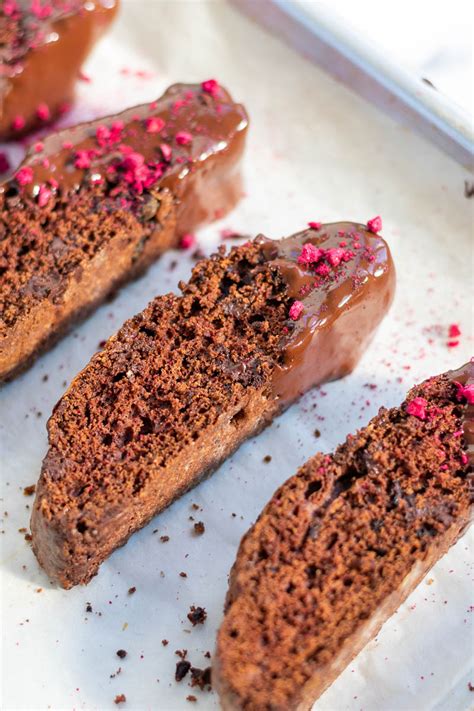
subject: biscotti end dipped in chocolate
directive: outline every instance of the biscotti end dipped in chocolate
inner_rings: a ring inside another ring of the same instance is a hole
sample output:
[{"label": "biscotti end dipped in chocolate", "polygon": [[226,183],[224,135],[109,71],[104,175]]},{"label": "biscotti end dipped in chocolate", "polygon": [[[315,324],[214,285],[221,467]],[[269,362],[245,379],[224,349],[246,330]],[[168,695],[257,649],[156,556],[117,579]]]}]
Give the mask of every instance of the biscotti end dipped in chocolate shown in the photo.
[{"label": "biscotti end dipped in chocolate", "polygon": [[49,419],[49,450],[43,465],[32,516],[33,551],[49,576],[65,587],[88,582],[103,560],[148,520],[211,472],[247,438],[259,431],[303,392],[318,383],[343,376],[352,370],[391,303],[396,278],[389,250],[384,240],[361,225],[342,223],[305,231],[287,239],[272,241],[262,237],[197,263],[189,282],[180,284],[182,295],[159,296],[140,314],[127,322],[75,379]]},{"label": "biscotti end dipped in chocolate", "polygon": [[69,108],[73,99],[80,68],[96,42],[112,22],[118,7],[118,0],[3,0],[0,7],[0,140],[16,138],[33,129],[45,125]]},{"label": "biscotti end dipped in chocolate", "polygon": [[239,168],[248,124],[245,109],[232,101],[228,93],[212,79],[200,85],[176,84],[157,101],[130,109],[120,114],[55,133],[33,147],[13,179],[0,185],[0,381],[10,378],[26,365],[75,321],[89,312],[119,286],[140,273],[165,250],[176,245],[182,235],[204,222],[220,217],[233,207],[240,197],[242,190]]},{"label": "biscotti end dipped in chocolate", "polygon": [[218,635],[212,685],[218,690],[223,709],[235,711],[307,711],[405,599],[432,566],[462,534],[470,522],[473,501],[472,476],[474,457],[474,362],[460,369],[430,379],[412,389],[400,407],[381,410],[365,428],[353,435],[331,455],[317,454],[278,490],[241,543],[231,574],[224,620]]}]

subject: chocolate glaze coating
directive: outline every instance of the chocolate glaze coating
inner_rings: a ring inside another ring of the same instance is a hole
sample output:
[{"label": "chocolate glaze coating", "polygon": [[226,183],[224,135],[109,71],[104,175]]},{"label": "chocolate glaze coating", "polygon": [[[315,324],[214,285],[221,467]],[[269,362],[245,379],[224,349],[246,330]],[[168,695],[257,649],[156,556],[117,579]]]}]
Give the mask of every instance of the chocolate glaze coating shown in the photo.
[{"label": "chocolate glaze coating", "polygon": [[[314,385],[342,377],[352,371],[373,336],[376,327],[386,313],[393,299],[396,277],[392,257],[385,241],[378,235],[370,232],[361,224],[344,222],[324,225],[318,230],[305,230],[277,243],[267,242],[262,246],[288,285],[289,295],[303,304],[304,310],[284,344],[285,351],[284,364],[276,368],[273,379],[274,394],[286,402],[291,402]],[[319,288],[313,288],[317,280],[310,267],[297,263],[303,244],[311,244],[322,250],[338,249],[345,241],[349,248],[351,240],[360,246],[352,251],[353,257],[345,264],[339,277],[322,284]]]},{"label": "chocolate glaze coating", "polygon": [[[244,147],[248,121],[244,106],[234,103],[223,87],[216,88],[212,96],[199,85],[173,85],[158,101],[52,134],[41,144],[32,148],[14,177],[0,186],[0,380],[9,379],[29,364],[40,352],[53,343],[76,320],[83,317],[120,286],[141,273],[168,248],[176,246],[181,235],[207,221],[223,215],[235,205],[242,193],[240,162]],[[159,122],[160,131],[149,131],[149,121]],[[164,144],[171,151],[166,160],[163,153]],[[87,156],[84,168],[78,156]],[[128,159],[132,168],[124,166]]]},{"label": "chocolate glaze coating", "polygon": [[[5,41],[0,45],[1,72],[0,77],[0,139],[16,137],[44,123],[37,115],[38,106],[45,103],[49,110],[49,120],[55,118],[72,100],[79,70],[93,46],[114,19],[118,6],[118,0],[68,0],[63,2],[56,0],[47,4],[51,11],[43,19],[30,11],[31,3],[22,0],[18,18],[0,16]],[[15,130],[14,121],[19,115],[24,121],[24,125]],[[9,35],[16,30],[15,37]]]},{"label": "chocolate glaze coating", "polygon": [[[464,437],[467,445],[466,453],[469,458],[470,464],[474,467],[474,405],[468,402],[465,406],[463,422]],[[450,371],[446,374],[449,379],[464,386],[474,386],[474,360],[472,360],[465,364],[458,369]]]}]

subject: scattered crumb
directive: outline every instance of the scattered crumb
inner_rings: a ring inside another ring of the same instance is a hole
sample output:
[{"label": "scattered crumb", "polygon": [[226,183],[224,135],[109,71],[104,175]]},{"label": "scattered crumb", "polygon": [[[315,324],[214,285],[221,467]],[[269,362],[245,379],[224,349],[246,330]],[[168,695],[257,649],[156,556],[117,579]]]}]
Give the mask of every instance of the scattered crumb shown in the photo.
[{"label": "scattered crumb", "polygon": [[92,605],[90,603],[86,603],[86,612],[88,613],[92,613],[93,611]]},{"label": "scattered crumb", "polygon": [[472,181],[465,180],[464,183],[464,194],[466,198],[470,198],[474,196],[474,182]]},{"label": "scattered crumb", "polygon": [[199,508],[200,508],[198,504],[194,503],[193,503],[191,507],[194,510],[199,510]]},{"label": "scattered crumb", "polygon": [[161,642],[163,646],[167,646],[169,643],[170,642],[166,639],[163,639]]},{"label": "scattered crumb", "polygon": [[319,429],[315,429],[314,432],[314,436],[315,438],[319,438],[321,435],[321,433]]},{"label": "scattered crumb", "polygon": [[187,578],[187,574],[186,573],[182,571],[182,572],[179,573],[180,577],[185,578]]},{"label": "scattered crumb", "polygon": [[205,526],[203,522],[199,521],[194,524],[194,531],[195,535],[203,535],[205,531]]},{"label": "scattered crumb", "polygon": [[23,491],[24,496],[31,496],[35,493],[36,489],[36,487],[35,483],[24,488]]},{"label": "scattered crumb", "polygon": [[187,701],[190,702],[197,702],[197,700],[196,696],[192,695],[188,695],[186,698]]},{"label": "scattered crumb", "polygon": [[268,463],[272,461],[272,459],[271,455],[265,455],[263,459],[264,464],[265,463]]},{"label": "scattered crumb", "polygon": [[170,538],[168,535],[163,535],[161,536],[160,537],[160,541],[163,543],[169,542]]},{"label": "scattered crumb", "polygon": [[188,673],[191,667],[191,665],[189,661],[183,659],[176,664],[175,677],[176,682],[180,682]]},{"label": "scattered crumb", "polygon": [[119,649],[116,653],[118,657],[122,659],[126,657],[127,655],[127,651],[123,649]]},{"label": "scattered crumb", "polygon": [[135,586],[128,588],[128,595],[132,595],[136,592],[136,588]]},{"label": "scattered crumb", "polygon": [[190,608],[190,611],[187,616],[188,619],[192,624],[194,626],[198,624],[203,624],[207,617],[207,613],[204,607],[196,606],[192,605]]},{"label": "scattered crumb", "polygon": [[120,694],[116,696],[114,700],[114,703],[118,705],[118,704],[125,703],[126,701],[126,697],[124,694]]},{"label": "scattered crumb", "polygon": [[211,666],[203,669],[191,667],[191,686],[193,687],[197,686],[202,690],[207,687],[211,688]]}]

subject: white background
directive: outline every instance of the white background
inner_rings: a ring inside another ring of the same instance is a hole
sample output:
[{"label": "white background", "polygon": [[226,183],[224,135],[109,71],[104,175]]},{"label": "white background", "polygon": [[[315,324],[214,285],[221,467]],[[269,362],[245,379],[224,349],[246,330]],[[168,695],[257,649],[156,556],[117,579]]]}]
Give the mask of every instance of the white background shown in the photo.
[{"label": "white background", "polygon": [[[277,237],[299,230],[310,220],[366,220],[379,213],[398,268],[398,290],[394,306],[356,372],[344,380],[311,392],[258,438],[245,444],[211,479],[176,503],[112,556],[89,586],[64,592],[50,583],[38,566],[20,528],[27,527],[32,499],[23,497],[23,487],[35,483],[47,445],[44,422],[76,371],[83,367],[102,341],[157,294],[171,289],[189,273],[193,261],[185,253],[168,254],[139,281],[127,287],[18,380],[0,390],[0,423],[1,511],[8,511],[1,522],[2,707],[6,709],[116,709],[112,699],[123,692],[127,698],[125,709],[192,709],[184,697],[193,692],[198,696],[197,710],[218,708],[217,697],[174,683],[175,649],[187,648],[193,665],[206,666],[205,651],[213,649],[231,565],[241,536],[277,487],[318,448],[329,450],[378,411],[378,406],[398,404],[411,384],[436,372],[462,364],[471,354],[470,311],[472,202],[464,198],[465,171],[432,146],[391,121],[224,4],[130,0],[111,34],[98,48],[85,69],[92,83],[81,83],[78,103],[70,120],[91,117],[159,96],[169,83],[218,77],[248,108],[252,123],[244,168],[248,195],[229,217],[197,235],[206,252],[219,243],[219,229],[227,226],[244,234]],[[473,561],[466,536],[436,567],[381,632],[316,705],[317,711],[467,710],[472,704],[471,682]],[[203,605],[209,613],[204,626],[191,629],[185,616],[191,604]],[[460,324],[463,334],[458,348],[447,349],[447,330],[450,323]],[[205,536],[193,538],[190,514],[206,524]],[[129,652],[123,661],[114,654],[122,648]],[[175,258],[180,262],[173,272],[168,268]],[[266,454],[273,456],[270,465],[261,461]],[[161,534],[171,537],[167,544],[159,542]],[[132,585],[138,589],[132,597],[126,593]],[[193,501],[203,510],[191,511]],[[120,665],[121,675],[110,678]],[[94,613],[85,613],[89,601]]]}]

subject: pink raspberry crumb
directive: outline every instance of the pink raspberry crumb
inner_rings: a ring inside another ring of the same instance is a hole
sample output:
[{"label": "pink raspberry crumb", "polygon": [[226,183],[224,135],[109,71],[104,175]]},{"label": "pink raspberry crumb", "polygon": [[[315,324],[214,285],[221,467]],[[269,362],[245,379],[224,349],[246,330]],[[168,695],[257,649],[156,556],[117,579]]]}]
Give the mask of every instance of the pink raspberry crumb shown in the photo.
[{"label": "pink raspberry crumb", "polygon": [[449,327],[448,331],[448,335],[450,339],[455,338],[459,336],[461,336],[461,331],[458,325],[456,324],[451,324]]},{"label": "pink raspberry crumb", "polygon": [[203,82],[201,86],[204,92],[208,93],[215,98],[218,96],[220,87],[218,82],[214,79],[210,79]]},{"label": "pink raspberry crumb", "polygon": [[160,145],[160,149],[162,153],[163,157],[166,162],[170,162],[171,161],[172,151],[171,147],[167,144],[163,143],[161,144]]},{"label": "pink raspberry crumb", "polygon": [[151,134],[158,133],[164,128],[165,122],[162,118],[158,117],[150,117],[145,120],[146,131]]},{"label": "pink raspberry crumb", "polygon": [[178,133],[177,131],[175,138],[176,142],[180,145],[186,145],[190,143],[193,139],[192,135],[188,132],[184,131],[179,131]]},{"label": "pink raspberry crumb", "polygon": [[309,227],[314,230],[318,230],[321,228],[322,224],[323,223],[315,221],[311,221],[307,223]]},{"label": "pink raspberry crumb", "polygon": [[290,308],[289,315],[290,319],[294,321],[298,320],[303,312],[304,310],[304,306],[302,302],[297,300],[295,300]]},{"label": "pink raspberry crumb", "polygon": [[19,169],[15,175],[16,180],[19,185],[24,186],[32,182],[33,180],[33,170],[30,166],[26,166]]},{"label": "pink raspberry crumb", "polygon": [[185,233],[182,237],[180,241],[180,248],[184,250],[190,249],[191,248],[195,246],[196,242],[196,238],[194,234],[190,233]]},{"label": "pink raspberry crumb", "polygon": [[377,233],[382,229],[382,220],[380,216],[377,216],[367,221],[367,228],[370,232]]},{"label": "pink raspberry crumb", "polygon": [[18,115],[13,119],[12,126],[12,130],[15,131],[20,131],[25,127],[26,123],[25,119],[22,115]]},{"label": "pink raspberry crumb", "polygon": [[426,399],[421,397],[417,397],[407,404],[406,410],[407,414],[414,416],[421,420],[426,420],[426,410],[428,403]]},{"label": "pink raspberry crumb", "polygon": [[40,186],[38,197],[38,204],[40,207],[44,207],[48,202],[52,194],[52,192],[50,188],[49,188],[44,184]]},{"label": "pink raspberry crumb", "polygon": [[47,121],[50,119],[51,115],[50,110],[47,104],[46,103],[42,103],[37,106],[36,114],[39,120],[43,121]]},{"label": "pink raspberry crumb", "polygon": [[457,389],[456,397],[459,401],[466,400],[468,404],[474,404],[474,384],[463,385],[459,382],[455,382]]},{"label": "pink raspberry crumb", "polygon": [[305,243],[302,248],[300,254],[298,257],[298,263],[301,264],[307,265],[315,263],[319,261],[323,255],[323,251],[315,246],[311,243]]},{"label": "pink raspberry crumb", "polygon": [[77,169],[87,169],[91,166],[91,162],[88,150],[80,150],[76,152],[75,157],[74,164]]}]

